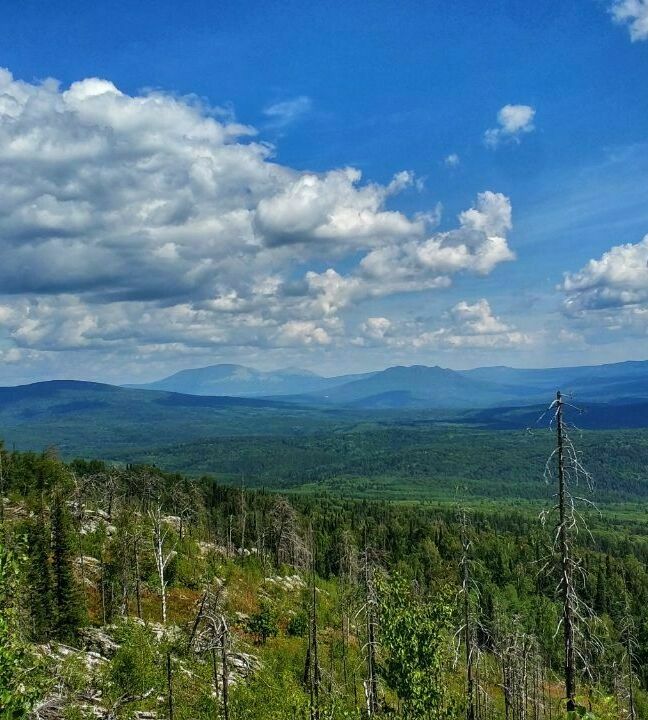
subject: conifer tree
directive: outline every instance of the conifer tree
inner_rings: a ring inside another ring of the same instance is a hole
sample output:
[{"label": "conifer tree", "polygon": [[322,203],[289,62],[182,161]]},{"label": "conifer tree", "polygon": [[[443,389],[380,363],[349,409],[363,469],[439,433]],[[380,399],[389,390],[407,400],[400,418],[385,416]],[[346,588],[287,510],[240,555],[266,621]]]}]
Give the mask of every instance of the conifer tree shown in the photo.
[{"label": "conifer tree", "polygon": [[73,533],[71,516],[60,491],[56,491],[53,498],[52,519],[52,546],[54,589],[55,628],[56,636],[62,640],[68,640],[73,637],[77,629],[83,622],[82,604],[80,600],[78,587],[74,576],[73,565],[74,552],[73,543]]},{"label": "conifer tree", "polygon": [[30,592],[30,605],[34,639],[41,641],[46,640],[52,632],[53,606],[53,592],[52,571],[50,559],[51,544],[50,539],[50,528],[41,509],[37,521],[30,526],[28,534],[30,562],[28,568]]}]

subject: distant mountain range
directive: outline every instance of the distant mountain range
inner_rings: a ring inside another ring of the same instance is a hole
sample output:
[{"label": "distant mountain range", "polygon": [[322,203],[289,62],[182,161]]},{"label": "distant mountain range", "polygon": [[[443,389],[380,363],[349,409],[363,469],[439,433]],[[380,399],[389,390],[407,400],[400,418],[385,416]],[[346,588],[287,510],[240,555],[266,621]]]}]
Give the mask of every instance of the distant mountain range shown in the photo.
[{"label": "distant mountain range", "polygon": [[155,444],[193,442],[202,438],[245,435],[295,435],[334,430],[358,423],[409,422],[454,423],[493,428],[519,428],[532,425],[559,388],[586,412],[577,422],[583,428],[648,427],[648,360],[597,366],[543,369],[483,368],[461,371],[425,366],[395,366],[378,372],[325,378],[306,371],[292,369],[264,372],[237,365],[220,365],[185,371],[139,388],[66,380],[0,388],[0,437],[24,447],[42,447],[51,443],[65,451],[74,448],[106,452],[123,447],[148,447]]},{"label": "distant mountain range", "polygon": [[266,372],[235,364],[219,364],[201,368],[183,370],[161,380],[148,384],[127,386],[132,388],[168,391],[197,395],[270,396],[295,395],[317,392],[352,381],[368,378],[372,373],[326,378],[305,370],[290,368]]},{"label": "distant mountain range", "polygon": [[625,403],[648,399],[648,361],[630,361],[607,365],[541,369],[518,369],[501,366],[456,371],[435,366],[397,366],[371,373],[325,377],[307,371],[291,369],[263,372],[239,365],[215,365],[203,368],[185,370],[153,383],[133,387],[201,395],[218,395],[275,398],[307,405],[332,405],[366,409],[463,409],[473,409],[507,405],[520,406],[549,401],[558,388],[580,401]]},{"label": "distant mountain range", "polygon": [[[171,453],[182,462],[219,442],[219,438],[303,437],[361,433],[368,428],[404,428],[460,426],[497,430],[519,430],[548,423],[548,417],[538,420],[551,401],[558,385],[567,393],[571,391],[582,414],[570,407],[570,419],[583,429],[648,428],[648,362],[591,367],[542,370],[516,370],[509,368],[484,368],[463,372],[427,366],[394,367],[375,373],[326,379],[295,371],[246,374],[235,367],[195,371],[203,381],[220,374],[217,395],[201,395],[163,390],[128,388],[97,383],[63,380],[0,388],[0,440],[23,449],[42,449],[53,444],[67,457],[82,455],[130,460],[155,447],[175,448]],[[185,387],[206,387],[192,380],[193,370],[180,374]],[[278,388],[292,394],[268,396]],[[243,391],[259,396],[234,396]],[[171,386],[173,377],[161,382]]]}]

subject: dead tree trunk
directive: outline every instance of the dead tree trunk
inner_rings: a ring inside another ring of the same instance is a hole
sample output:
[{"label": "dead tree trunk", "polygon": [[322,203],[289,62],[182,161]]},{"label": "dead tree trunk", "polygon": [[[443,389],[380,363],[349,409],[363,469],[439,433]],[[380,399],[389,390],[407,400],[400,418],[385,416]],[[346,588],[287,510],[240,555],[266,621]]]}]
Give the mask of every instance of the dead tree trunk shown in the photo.
[{"label": "dead tree trunk", "polygon": [[244,475],[241,479],[240,504],[240,511],[241,533],[240,542],[241,552],[245,548],[246,532],[247,516],[245,496],[244,483]]},{"label": "dead tree trunk", "polygon": [[501,661],[502,683],[503,694],[504,698],[505,720],[510,720],[511,716],[511,692],[510,669],[507,664],[507,659],[502,655]]},{"label": "dead tree trunk", "polygon": [[164,526],[161,504],[157,504],[153,510],[148,513],[152,520],[153,530],[153,549],[155,562],[159,580],[161,599],[161,605],[162,623],[166,626],[167,616],[167,597],[166,590],[168,581],[165,574],[166,568],[174,553],[173,550],[167,552],[165,545],[168,531]]},{"label": "dead tree trunk", "polygon": [[625,601],[625,607],[622,631],[624,638],[625,662],[626,666],[625,673],[627,677],[626,685],[627,713],[628,720],[636,720],[635,698],[634,677],[633,668],[634,652],[637,646],[635,631],[635,624],[630,610],[628,593],[626,588]]},{"label": "dead tree trunk", "polygon": [[309,679],[310,711],[310,716],[311,720],[320,720],[320,714],[319,701],[321,676],[319,662],[317,611],[317,593],[315,579],[315,547],[313,537],[312,528],[310,532],[311,540],[311,596],[310,609],[309,652],[307,660],[307,667]]},{"label": "dead tree trunk", "polygon": [[[214,589],[207,587],[201,599],[196,617],[191,630],[188,643],[188,648],[200,653],[210,652],[212,669],[214,690],[217,702],[220,698],[220,714],[225,720],[229,720],[229,662],[228,653],[231,642],[229,629],[226,617],[221,607],[221,595],[223,587],[218,587]],[[220,654],[220,689],[219,686],[219,673],[216,654]]]},{"label": "dead tree trunk", "polygon": [[135,588],[136,596],[137,614],[139,619],[142,619],[141,590],[139,555],[139,550],[138,545],[139,541],[139,537],[135,537],[134,540],[133,547],[135,570]]},{"label": "dead tree trunk", "polygon": [[229,720],[229,669],[227,651],[229,636],[229,630],[224,616],[221,616],[221,641],[220,645],[221,649],[222,694],[223,720]]},{"label": "dead tree trunk", "polygon": [[467,519],[464,511],[461,517],[461,529],[462,555],[461,559],[463,604],[463,614],[466,672],[466,720],[475,720],[475,694],[474,690],[475,684],[473,662],[473,635],[472,620],[470,608],[470,588],[471,580],[468,554],[470,549],[470,543],[467,533]]},{"label": "dead tree trunk", "polygon": [[562,612],[564,647],[564,673],[565,695],[567,702],[567,711],[574,711],[576,707],[575,699],[576,691],[576,670],[574,624],[574,611],[572,599],[573,587],[572,561],[568,533],[566,503],[566,492],[564,442],[563,403],[559,390],[556,397],[556,423],[557,445],[558,480],[559,526],[558,531],[562,570],[561,584],[563,608]]},{"label": "dead tree trunk", "polygon": [[212,671],[213,675],[214,691],[217,702],[218,701],[219,695],[219,689],[218,672],[216,654],[216,649],[212,646],[211,651]]},{"label": "dead tree trunk", "polygon": [[629,716],[630,720],[635,720],[634,688],[633,678],[632,655],[631,637],[629,631],[626,636],[626,643],[628,683],[628,702]]},{"label": "dead tree trunk", "polygon": [[368,716],[372,717],[378,712],[378,687],[376,661],[376,604],[375,589],[373,581],[373,575],[368,556],[368,549],[365,549],[365,574],[367,645],[367,679],[365,685],[366,704]]}]

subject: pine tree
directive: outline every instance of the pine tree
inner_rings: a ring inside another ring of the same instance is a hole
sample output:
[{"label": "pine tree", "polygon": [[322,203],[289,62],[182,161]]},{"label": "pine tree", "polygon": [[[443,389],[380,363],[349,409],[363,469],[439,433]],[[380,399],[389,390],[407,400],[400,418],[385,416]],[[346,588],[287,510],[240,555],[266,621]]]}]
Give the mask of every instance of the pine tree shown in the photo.
[{"label": "pine tree", "polygon": [[597,611],[604,614],[608,609],[607,605],[606,584],[606,579],[604,569],[600,567],[597,574],[595,595],[594,602],[594,606]]},{"label": "pine tree", "polygon": [[30,606],[34,639],[44,642],[50,635],[53,628],[53,592],[52,571],[50,559],[51,544],[50,539],[50,530],[41,507],[37,521],[31,525],[28,532],[30,561],[29,568]]},{"label": "pine tree", "polygon": [[74,575],[73,566],[73,535],[71,518],[60,492],[55,492],[52,511],[52,540],[54,591],[55,627],[56,636],[62,640],[68,640],[73,637],[77,629],[83,622],[83,614],[79,591]]}]

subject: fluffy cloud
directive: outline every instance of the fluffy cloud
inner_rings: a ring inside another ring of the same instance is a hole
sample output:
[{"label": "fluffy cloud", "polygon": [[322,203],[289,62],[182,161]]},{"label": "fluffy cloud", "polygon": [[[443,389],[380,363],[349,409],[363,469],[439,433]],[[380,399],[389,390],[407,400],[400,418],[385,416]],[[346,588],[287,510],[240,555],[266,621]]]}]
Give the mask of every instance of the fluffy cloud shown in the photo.
[{"label": "fluffy cloud", "polygon": [[362,332],[368,337],[377,340],[382,340],[385,336],[387,332],[391,329],[392,325],[391,321],[387,318],[383,317],[370,317],[362,324]]},{"label": "fluffy cloud", "polygon": [[[512,222],[509,199],[492,191],[480,194],[474,206],[459,215],[457,228],[436,233],[437,211],[409,216],[386,207],[392,197],[417,182],[410,172],[400,172],[386,185],[363,182],[359,171],[349,167],[321,173],[301,172],[272,161],[272,147],[256,139],[254,129],[236,122],[229,113],[157,91],[130,97],[105,80],[87,79],[62,89],[53,79],[35,85],[15,80],[8,71],[0,70],[0,340],[5,361],[16,347],[26,354],[83,349],[111,357],[110,353],[181,353],[218,347],[261,348],[329,345],[344,337],[343,310],[370,297],[445,287],[459,271],[485,274],[514,256],[505,239]],[[289,108],[267,108],[269,117],[285,116]]]},{"label": "fluffy cloud", "polygon": [[397,243],[390,243],[374,250],[364,257],[360,264],[363,273],[367,278],[389,280],[400,290],[408,284],[425,286],[430,282],[434,287],[448,282],[448,275],[465,270],[487,275],[497,264],[513,259],[514,255],[508,246],[505,235],[511,226],[511,209],[509,200],[504,195],[487,191],[478,196],[476,206],[459,214],[459,229],[435,234],[427,238]]},{"label": "fluffy cloud", "polygon": [[626,244],[613,247],[598,259],[591,259],[578,273],[566,273],[561,287],[566,296],[564,304],[565,311],[569,316],[579,318],[595,317],[597,323],[602,323],[611,329],[622,325],[637,325],[645,329],[648,327],[648,234],[637,244]]},{"label": "fluffy cloud", "polygon": [[521,332],[494,315],[487,299],[481,299],[472,304],[465,301],[458,302],[449,312],[448,317],[450,323],[440,329],[422,334],[414,340],[415,346],[424,346],[428,345],[449,348],[488,348],[492,349],[501,348],[512,348],[527,345],[532,341],[531,336]]},{"label": "fluffy cloud", "polygon": [[632,41],[648,40],[648,0],[617,0],[610,6],[610,12],[615,22],[628,26],[630,36]]},{"label": "fluffy cloud", "polygon": [[444,158],[444,163],[446,167],[453,168],[460,166],[460,159],[459,155],[455,153],[451,153]]},{"label": "fluffy cloud", "polygon": [[399,173],[389,186],[368,185],[357,187],[362,175],[355,168],[337,171],[332,171],[323,176],[305,173],[285,185],[280,192],[260,200],[255,213],[255,228],[268,246],[305,243],[321,245],[334,243],[339,248],[349,245],[361,246],[372,245],[384,239],[419,234],[423,228],[423,222],[410,220],[400,213],[381,210],[388,196],[400,191],[409,185],[412,179],[409,173]]},{"label": "fluffy cloud", "polygon": [[420,323],[403,323],[398,326],[385,317],[369,318],[361,325],[363,338],[395,347],[446,349],[492,349],[515,348],[528,345],[534,340],[531,335],[523,333],[493,314],[489,303],[485,298],[472,303],[462,301],[453,306],[445,315],[445,323],[440,327],[429,329],[420,328]]},{"label": "fluffy cloud", "polygon": [[519,142],[521,135],[532,132],[535,128],[533,122],[535,114],[535,109],[527,105],[515,105],[507,104],[499,110],[497,118],[498,127],[488,129],[485,133],[484,140],[487,146],[494,148],[498,146],[501,142],[508,141]]},{"label": "fluffy cloud", "polygon": [[470,334],[487,335],[499,334],[509,332],[511,328],[493,315],[490,305],[486,299],[482,299],[471,305],[467,301],[462,301],[454,306],[450,313],[454,320],[458,322],[465,331]]},{"label": "fluffy cloud", "polygon": [[331,342],[331,338],[325,329],[317,326],[313,321],[289,321],[280,328],[279,336],[279,340],[282,344],[293,345],[309,345],[313,344],[320,345],[326,345]]},{"label": "fluffy cloud", "polygon": [[488,274],[500,263],[512,260],[515,256],[509,247],[505,236],[511,225],[511,208],[509,200],[504,195],[488,191],[478,195],[476,206],[459,214],[459,227],[454,230],[436,233],[422,238],[397,242],[387,239],[364,256],[353,274],[344,277],[331,267],[322,273],[307,272],[308,292],[312,299],[311,307],[317,307],[326,315],[334,314],[350,304],[367,298],[442,288],[450,285],[452,275],[464,271],[482,275]]}]

